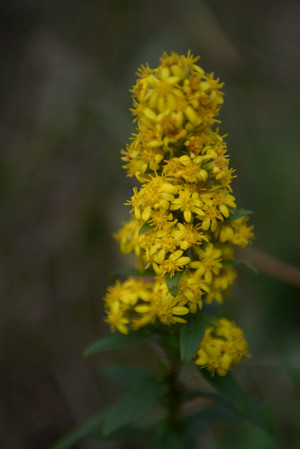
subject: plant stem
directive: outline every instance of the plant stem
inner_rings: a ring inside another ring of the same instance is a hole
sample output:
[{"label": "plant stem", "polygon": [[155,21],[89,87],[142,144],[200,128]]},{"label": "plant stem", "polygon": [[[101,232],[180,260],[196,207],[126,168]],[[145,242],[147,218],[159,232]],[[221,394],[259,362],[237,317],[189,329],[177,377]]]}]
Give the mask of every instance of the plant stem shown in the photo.
[{"label": "plant stem", "polygon": [[166,382],[168,386],[168,391],[166,399],[167,411],[167,415],[166,420],[169,428],[174,431],[178,432],[179,427],[181,427],[181,416],[182,400],[183,396],[182,391],[183,388],[178,378],[181,365],[180,361],[178,343],[178,338],[176,338],[176,345],[174,345],[174,340],[167,342],[168,353],[169,365],[167,371],[166,378]]}]

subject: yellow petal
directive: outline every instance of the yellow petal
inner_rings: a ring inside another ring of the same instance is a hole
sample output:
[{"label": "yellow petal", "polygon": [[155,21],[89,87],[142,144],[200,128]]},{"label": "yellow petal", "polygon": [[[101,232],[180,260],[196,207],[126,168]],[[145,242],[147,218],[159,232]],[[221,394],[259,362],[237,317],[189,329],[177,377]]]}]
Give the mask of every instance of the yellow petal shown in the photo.
[{"label": "yellow petal", "polygon": [[156,114],[149,108],[145,108],[143,112],[146,117],[151,120],[155,121],[156,119]]},{"label": "yellow petal", "polygon": [[172,308],[172,313],[176,315],[185,315],[189,313],[189,309],[185,307],[181,306],[176,306]]},{"label": "yellow petal", "polygon": [[209,229],[210,225],[210,220],[209,218],[205,218],[202,223],[202,228],[205,232],[206,231]]},{"label": "yellow petal", "polygon": [[145,222],[149,220],[151,213],[151,207],[149,206],[147,206],[144,210],[142,214],[142,220],[145,221]]},{"label": "yellow petal", "polygon": [[148,313],[150,311],[150,307],[147,305],[138,305],[140,306],[136,306],[135,309],[138,313]]},{"label": "yellow petal", "polygon": [[229,213],[228,209],[225,205],[221,205],[220,208],[221,213],[227,218],[228,216],[229,218]]},{"label": "yellow petal", "polygon": [[190,210],[185,210],[184,213],[184,217],[185,221],[189,223],[191,221],[192,215]]}]

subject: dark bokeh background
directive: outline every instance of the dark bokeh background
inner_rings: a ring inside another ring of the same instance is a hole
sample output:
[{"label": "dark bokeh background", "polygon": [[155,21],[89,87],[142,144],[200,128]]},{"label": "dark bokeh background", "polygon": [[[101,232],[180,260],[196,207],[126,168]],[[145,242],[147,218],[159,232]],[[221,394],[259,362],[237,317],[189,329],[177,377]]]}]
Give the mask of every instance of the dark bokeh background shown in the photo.
[{"label": "dark bokeh background", "polygon": [[[94,339],[108,331],[102,320],[102,301],[110,270],[126,263],[111,235],[127,217],[128,209],[122,206],[131,194],[132,184],[122,169],[119,153],[134,129],[129,112],[130,98],[128,90],[135,80],[136,68],[147,61],[155,67],[163,51],[191,52],[201,55],[200,65],[208,71],[214,71],[225,83],[225,102],[222,112],[222,132],[227,133],[232,166],[236,168],[238,176],[233,185],[240,206],[255,211],[256,247],[296,266],[300,266],[299,148],[300,4],[297,0],[247,1],[97,0],[3,0],[0,7],[1,89],[0,117],[1,163],[0,191],[1,201],[1,323],[0,446],[6,449],[45,449],[58,438],[111,401],[119,393],[100,373],[100,367],[115,359],[113,354],[87,359],[81,357],[82,349]],[[261,273],[258,277],[242,270],[232,300],[225,309],[245,330],[253,357],[235,371],[252,396],[262,398],[269,403],[278,436],[273,441],[251,426],[229,427],[204,435],[202,443],[207,449],[300,448],[300,354],[300,289]],[[135,349],[117,352],[118,362],[137,357]],[[124,444],[101,443],[95,446],[82,444],[78,447],[124,448]]]}]

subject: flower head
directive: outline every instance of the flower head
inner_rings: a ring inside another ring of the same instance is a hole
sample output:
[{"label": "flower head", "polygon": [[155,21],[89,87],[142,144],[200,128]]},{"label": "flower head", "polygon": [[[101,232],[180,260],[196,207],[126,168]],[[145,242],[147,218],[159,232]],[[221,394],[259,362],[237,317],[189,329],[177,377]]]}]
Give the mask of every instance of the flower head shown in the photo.
[{"label": "flower head", "polygon": [[206,368],[213,376],[216,371],[219,376],[224,376],[235,366],[239,363],[242,358],[248,354],[248,344],[244,338],[243,331],[232,322],[224,318],[214,321],[212,326],[206,329],[204,337],[196,354],[195,363],[202,368]]},{"label": "flower head", "polygon": [[[138,78],[131,91],[133,99],[132,112],[137,129],[121,154],[129,177],[135,177],[141,185],[133,188],[133,195],[127,204],[131,206],[131,218],[115,235],[123,253],[133,253],[137,259],[137,266],[142,275],[152,270],[153,276],[149,278],[130,278],[122,282],[118,281],[110,287],[104,299],[108,322],[112,328],[124,333],[146,326],[169,326],[184,323],[189,314],[200,313],[204,303],[222,303],[229,293],[237,275],[231,263],[234,259],[234,246],[245,248],[253,239],[253,228],[245,217],[234,219],[236,200],[231,187],[234,171],[231,167],[224,135],[220,135],[218,115],[223,101],[222,83],[211,73],[206,73],[197,63],[198,59],[189,52],[185,55],[163,53],[158,67],[150,68],[148,64],[141,66],[137,73]],[[201,367],[205,367],[213,374],[225,375],[247,352],[247,344],[240,329],[226,319],[215,320],[206,331],[194,361]],[[170,282],[178,284],[175,290],[169,289]]]}]

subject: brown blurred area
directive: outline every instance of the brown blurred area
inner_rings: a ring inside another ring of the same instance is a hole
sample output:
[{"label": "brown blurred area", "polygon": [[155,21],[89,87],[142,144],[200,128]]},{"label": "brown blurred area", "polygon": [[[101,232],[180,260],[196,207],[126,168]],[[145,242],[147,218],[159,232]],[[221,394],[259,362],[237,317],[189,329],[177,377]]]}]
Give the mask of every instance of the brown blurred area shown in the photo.
[{"label": "brown blurred area", "polygon": [[[82,359],[82,351],[92,341],[109,331],[103,320],[102,297],[106,288],[110,271],[127,263],[111,236],[130,211],[122,205],[130,196],[134,182],[126,177],[119,154],[134,130],[129,111],[130,101],[129,87],[134,83],[137,68],[147,61],[155,67],[163,51],[191,52],[201,56],[200,64],[206,71],[214,71],[225,84],[225,102],[222,113],[222,131],[227,134],[231,164],[239,175],[233,186],[239,206],[256,211],[252,219],[256,228],[256,247],[300,267],[299,148],[300,3],[296,0],[278,1],[213,1],[63,0],[2,0],[0,7],[1,94],[0,111],[1,175],[0,180],[1,215],[0,286],[1,290],[0,397],[0,447],[7,449],[46,449],[65,433],[111,402],[117,393],[101,374],[101,367],[113,360],[140,359],[133,351],[123,351],[89,359]],[[299,448],[300,328],[300,289],[262,274],[258,277],[242,271],[231,302],[223,309],[244,327],[253,357],[241,370],[244,382],[249,390],[271,403],[280,436],[286,447]],[[206,440],[206,448],[267,448],[265,440],[244,428],[238,434],[230,433],[221,443],[215,434]],[[81,443],[78,447],[124,448],[121,443],[103,443],[95,445]]]}]

